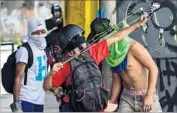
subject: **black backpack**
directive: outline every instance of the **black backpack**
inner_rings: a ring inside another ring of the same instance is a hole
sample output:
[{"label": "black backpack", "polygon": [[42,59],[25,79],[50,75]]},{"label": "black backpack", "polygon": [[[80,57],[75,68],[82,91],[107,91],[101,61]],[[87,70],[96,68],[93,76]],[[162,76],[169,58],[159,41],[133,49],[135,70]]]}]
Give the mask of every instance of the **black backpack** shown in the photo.
[{"label": "black backpack", "polygon": [[109,92],[103,88],[103,80],[102,75],[98,67],[93,59],[88,55],[85,55],[80,58],[76,58],[71,61],[72,77],[72,89],[71,98],[72,106],[75,112],[98,112],[104,110],[107,106]]},{"label": "black backpack", "polygon": [[[17,51],[13,52],[8,58],[7,61],[4,65],[1,71],[2,77],[2,84],[5,90],[9,93],[13,94],[13,89],[15,77],[16,65],[16,60],[15,56]],[[29,44],[30,43],[24,43],[24,44],[18,47],[18,49],[22,46],[26,48],[28,52],[28,62],[25,69],[25,72],[24,85],[28,84],[27,83],[27,74],[28,68],[30,68],[32,66],[33,62],[33,53],[31,48]]]}]

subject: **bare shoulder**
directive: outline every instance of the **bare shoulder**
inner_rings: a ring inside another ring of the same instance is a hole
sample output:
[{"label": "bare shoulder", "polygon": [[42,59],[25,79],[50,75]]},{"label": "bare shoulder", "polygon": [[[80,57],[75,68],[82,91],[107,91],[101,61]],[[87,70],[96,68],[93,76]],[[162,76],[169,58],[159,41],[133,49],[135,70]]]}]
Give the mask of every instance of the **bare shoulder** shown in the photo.
[{"label": "bare shoulder", "polygon": [[130,45],[130,50],[134,55],[139,54],[140,55],[141,53],[141,55],[148,52],[144,46],[140,43],[137,41],[133,39],[132,38],[131,47]]},{"label": "bare shoulder", "polygon": [[144,48],[145,49],[143,45],[137,41],[133,39],[132,40],[131,44],[130,49],[134,49],[133,50],[137,48]]}]

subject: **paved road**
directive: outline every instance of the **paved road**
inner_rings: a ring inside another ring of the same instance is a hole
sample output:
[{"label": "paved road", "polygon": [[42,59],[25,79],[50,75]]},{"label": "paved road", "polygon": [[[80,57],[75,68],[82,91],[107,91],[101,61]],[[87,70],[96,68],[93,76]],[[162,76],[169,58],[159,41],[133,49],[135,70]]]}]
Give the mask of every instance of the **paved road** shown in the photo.
[{"label": "paved road", "polygon": [[[53,112],[57,113],[58,111],[58,104],[55,99],[55,98],[52,93],[48,92],[46,94],[45,104],[44,108],[44,112]],[[11,112],[11,110],[9,106],[12,102],[12,95],[10,94],[4,94],[0,96],[0,112]]]}]

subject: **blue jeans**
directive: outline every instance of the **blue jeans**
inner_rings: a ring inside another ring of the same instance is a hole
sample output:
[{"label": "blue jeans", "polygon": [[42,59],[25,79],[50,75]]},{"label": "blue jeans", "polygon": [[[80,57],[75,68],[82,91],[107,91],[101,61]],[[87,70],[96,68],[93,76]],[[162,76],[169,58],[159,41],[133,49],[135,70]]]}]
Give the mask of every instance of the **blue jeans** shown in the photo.
[{"label": "blue jeans", "polygon": [[45,105],[37,105],[26,101],[22,101],[21,105],[22,107],[22,111],[25,112],[43,112],[43,106]]}]

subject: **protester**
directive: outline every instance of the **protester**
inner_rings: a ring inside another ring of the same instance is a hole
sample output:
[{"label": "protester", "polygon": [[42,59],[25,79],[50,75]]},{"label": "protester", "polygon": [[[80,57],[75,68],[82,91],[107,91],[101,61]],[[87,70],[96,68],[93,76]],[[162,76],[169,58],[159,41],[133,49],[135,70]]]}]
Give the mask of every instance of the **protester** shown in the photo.
[{"label": "protester", "polygon": [[[46,78],[44,84],[44,88],[46,91],[51,89],[53,87],[57,87],[61,86],[65,82],[66,87],[71,87],[71,92],[72,93],[69,93],[70,91],[64,95],[62,103],[60,107],[61,107],[62,111],[82,111],[80,110],[87,111],[101,111],[104,109],[102,101],[100,103],[100,97],[105,96],[103,93],[97,86],[102,86],[98,83],[102,83],[102,79],[95,78],[95,79],[90,80],[89,76],[95,77],[96,75],[100,75],[100,71],[98,67],[99,63],[107,57],[109,56],[109,52],[108,47],[113,44],[119,41],[132,32],[143,25],[147,22],[147,20],[144,16],[140,21],[135,24],[131,25],[131,26],[119,31],[109,38],[106,39],[101,41],[96,44],[93,44],[89,46],[88,52],[84,53],[86,54],[80,55],[82,49],[87,47],[83,35],[83,30],[75,25],[68,25],[64,27],[61,33],[63,33],[60,38],[59,43],[61,47],[62,51],[63,54],[67,53],[70,57],[75,56],[73,60],[63,65],[62,66],[62,62],[56,63],[54,65],[48,76]],[[83,87],[92,88],[88,91],[85,91],[86,98],[82,98],[82,102],[76,105],[74,104],[75,102],[72,97],[73,95],[78,96],[80,97],[78,92],[76,94],[72,92],[74,90],[73,88],[78,88],[78,84],[75,82],[79,81],[78,82],[81,80],[76,78],[81,76],[82,75],[84,81],[86,76],[90,81],[86,81],[88,82],[88,84],[84,82],[86,84],[80,84]],[[96,100],[92,100],[88,99],[88,98],[91,93],[87,94],[90,92],[95,92],[93,98]],[[71,76],[73,72],[77,66],[79,67],[79,65],[81,69],[79,72],[79,69],[75,72],[74,76]],[[84,68],[85,65],[85,61],[88,62],[93,62],[90,64],[88,63],[87,68]],[[98,84],[96,86],[92,84],[93,85],[89,84],[91,80],[94,84]],[[110,106],[109,101],[107,105],[108,108]],[[113,107],[111,111],[116,110]],[[99,96],[97,97],[99,98],[95,98],[95,95]],[[83,108],[90,108],[89,110]],[[71,78],[72,77],[72,81],[71,83]],[[84,65],[84,66],[80,66],[80,65]],[[106,93],[105,89],[104,93]],[[94,81],[97,80],[97,82]],[[73,85],[74,82],[74,87]],[[84,107],[79,107],[82,106]]]},{"label": "protester", "polygon": [[123,60],[118,66],[114,67],[112,67],[113,75],[112,95],[110,99],[112,103],[116,103],[118,97],[120,93],[122,83],[123,85],[123,91],[120,98],[119,108],[118,111],[121,112],[150,112],[148,111],[155,112],[162,112],[162,110],[159,101],[158,93],[156,89],[157,78],[158,74],[158,69],[155,63],[150,55],[146,49],[138,42],[134,40],[131,40],[129,44],[130,46]]},{"label": "protester", "polygon": [[54,24],[54,26],[52,27],[54,27],[49,34],[45,37],[47,42],[46,53],[47,51],[48,62],[48,66],[50,63],[50,67],[52,67],[53,63],[57,61],[61,58],[61,50],[57,42],[57,35],[59,32],[63,27],[63,23],[62,10],[59,4],[53,4],[51,7],[51,12],[53,16],[50,22],[51,23],[46,24],[48,23],[45,24],[49,25]]},{"label": "protester", "polygon": [[[45,76],[46,78],[47,72],[47,61],[46,54],[44,50],[46,47],[46,41],[44,37],[47,35],[47,31],[45,23],[45,21],[39,18],[34,16],[29,20],[28,27],[28,37],[29,37],[27,42],[29,45],[32,51],[32,53],[28,53],[27,49],[22,46],[23,47],[20,47],[16,54],[16,76],[14,86],[14,91],[13,95],[14,99],[14,103],[10,106],[12,107],[13,105],[13,110],[14,112],[18,111],[29,112],[43,112],[44,102],[45,96],[45,92],[42,87]],[[33,58],[32,66],[26,71],[27,66],[29,58],[29,54],[33,54]],[[26,81],[26,84],[24,84],[24,81]]]}]

